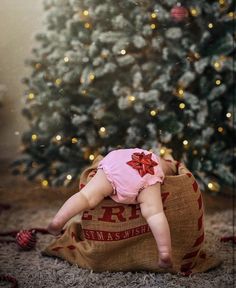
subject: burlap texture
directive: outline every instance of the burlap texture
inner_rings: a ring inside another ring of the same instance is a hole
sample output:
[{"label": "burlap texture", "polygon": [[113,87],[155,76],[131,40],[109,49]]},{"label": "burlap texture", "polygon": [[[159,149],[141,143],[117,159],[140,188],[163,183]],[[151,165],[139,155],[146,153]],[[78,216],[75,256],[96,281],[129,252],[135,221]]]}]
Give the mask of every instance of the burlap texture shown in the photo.
[{"label": "burlap texture", "polygon": [[[173,268],[164,270],[158,267],[158,253],[156,243],[148,226],[145,220],[141,215],[139,205],[129,205],[117,203],[109,198],[104,199],[96,208],[83,213],[81,222],[73,222],[68,225],[63,235],[57,238],[43,251],[43,254],[60,257],[72,263],[84,268],[88,268],[98,272],[105,271],[132,271],[145,270],[157,272],[167,271],[172,273],[183,272],[189,275],[193,273],[202,272],[206,271],[219,265],[221,261],[203,249],[205,237],[204,230],[204,210],[202,196],[195,178],[187,168],[183,164],[176,161],[167,160],[176,174],[172,176],[166,176],[163,184],[161,190],[164,209],[169,223],[172,242]],[[103,157],[99,155],[94,161],[92,165],[83,171],[80,178],[80,189],[94,176],[99,162]]]}]

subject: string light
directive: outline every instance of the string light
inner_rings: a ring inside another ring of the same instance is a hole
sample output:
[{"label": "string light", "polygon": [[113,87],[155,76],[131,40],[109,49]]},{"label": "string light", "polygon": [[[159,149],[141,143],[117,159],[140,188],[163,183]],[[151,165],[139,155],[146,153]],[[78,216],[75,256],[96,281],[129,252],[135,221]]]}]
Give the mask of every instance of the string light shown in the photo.
[{"label": "string light", "polygon": [[71,139],[72,144],[74,144],[78,143],[78,139],[74,137]]},{"label": "string light", "polygon": [[209,23],[208,26],[209,29],[212,29],[213,27],[213,23]]},{"label": "string light", "polygon": [[35,66],[36,69],[40,69],[42,67],[41,63],[36,63]]},{"label": "string light", "polygon": [[167,156],[171,156],[172,158],[172,154],[173,150],[168,148],[164,146],[160,149],[160,154],[162,157],[166,155]]},{"label": "string light", "polygon": [[157,25],[156,27],[156,23],[155,25],[154,23],[150,25],[151,29],[154,29],[152,30],[156,29]]},{"label": "string light", "polygon": [[218,79],[215,81],[216,85],[220,85],[221,84],[221,80],[219,79]]},{"label": "string light", "polygon": [[101,127],[99,131],[101,132],[105,132],[106,130],[106,128],[105,127]]},{"label": "string light", "polygon": [[34,99],[35,96],[34,93],[29,93],[28,98],[29,99],[31,100]]},{"label": "string light", "polygon": [[152,14],[151,12],[151,18],[155,19],[156,17],[157,19],[157,14],[153,12]]},{"label": "string light", "polygon": [[191,8],[190,11],[191,15],[195,17],[198,15],[198,10],[195,8]]},{"label": "string light", "polygon": [[95,157],[92,153],[91,155],[90,153],[89,158],[92,162],[93,161]]},{"label": "string light", "polygon": [[135,99],[135,96],[129,95],[128,98],[128,100],[132,102],[135,101],[136,97]]},{"label": "string light", "polygon": [[156,116],[157,115],[157,111],[153,110],[151,110],[150,113],[151,116]]},{"label": "string light", "polygon": [[61,135],[58,135],[55,137],[57,141],[60,141],[62,139]]},{"label": "string light", "polygon": [[102,59],[103,58],[107,58],[108,56],[108,52],[103,51],[101,54]]},{"label": "string light", "polygon": [[88,16],[89,14],[88,10],[84,10],[83,13],[84,16]]},{"label": "string light", "polygon": [[87,29],[91,28],[90,22],[89,24],[88,22],[84,24],[84,27]]},{"label": "string light", "polygon": [[126,54],[126,50],[124,49],[123,48],[120,52],[120,54],[125,55]]},{"label": "string light", "polygon": [[161,148],[160,151],[160,155],[164,156],[163,155],[165,154],[166,150],[165,148]]},{"label": "string light", "polygon": [[64,62],[69,62],[69,59],[66,55],[64,58]]},{"label": "string light", "polygon": [[59,78],[55,80],[55,84],[59,86],[62,82],[62,79],[59,79]]},{"label": "string light", "polygon": [[229,17],[233,19],[235,19],[236,17],[236,12],[230,11],[228,14]]},{"label": "string light", "polygon": [[218,192],[220,190],[220,186],[217,182],[213,181],[211,182],[209,182],[207,186],[208,186],[209,190],[213,191],[214,192]]},{"label": "string light", "polygon": [[180,109],[184,109],[186,105],[184,104],[186,103],[180,103],[179,106]]},{"label": "string light", "polygon": [[71,180],[72,178],[72,177],[69,173],[66,177],[67,180]]},{"label": "string light", "polygon": [[226,115],[227,118],[231,118],[231,116],[232,116],[230,112],[229,111]]},{"label": "string light", "polygon": [[184,95],[184,91],[181,87],[180,89],[179,87],[178,92],[179,97],[181,97],[181,99]]},{"label": "string light", "polygon": [[95,75],[91,73],[89,74],[89,78],[91,81],[95,79]]},{"label": "string light", "polygon": [[225,3],[225,0],[219,0],[219,4],[222,5],[226,4]]},{"label": "string light", "polygon": [[36,134],[32,134],[31,137],[32,140],[35,141],[37,140],[38,136]]},{"label": "string light", "polygon": [[184,140],[183,143],[184,146],[187,146],[188,145],[188,141],[186,140]]},{"label": "string light", "polygon": [[198,152],[195,148],[195,150],[193,150],[193,154],[196,155],[198,154]]},{"label": "string light", "polygon": [[216,61],[215,63],[214,61],[214,67],[216,70],[220,70],[221,66],[221,64],[220,63]]},{"label": "string light", "polygon": [[83,94],[84,96],[87,95],[87,90],[82,90],[81,94],[82,92],[82,96]]},{"label": "string light", "polygon": [[213,183],[209,182],[211,183],[208,183],[208,188],[211,189],[213,188]]},{"label": "string light", "polygon": [[223,127],[218,127],[218,129],[217,129],[219,133],[222,133],[224,131]]},{"label": "string light", "polygon": [[99,135],[102,137],[106,136],[106,128],[105,127],[101,127],[99,130]]},{"label": "string light", "polygon": [[43,179],[41,183],[43,187],[47,187],[48,186],[48,182],[45,178],[44,181]]}]

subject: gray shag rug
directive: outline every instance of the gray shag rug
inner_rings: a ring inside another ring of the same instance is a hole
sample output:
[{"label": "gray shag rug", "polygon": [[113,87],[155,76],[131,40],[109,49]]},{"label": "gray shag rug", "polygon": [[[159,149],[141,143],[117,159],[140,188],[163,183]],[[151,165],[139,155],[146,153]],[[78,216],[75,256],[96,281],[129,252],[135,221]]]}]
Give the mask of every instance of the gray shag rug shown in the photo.
[{"label": "gray shag rug", "polygon": [[[226,211],[215,213],[211,215],[207,215],[205,219],[206,229],[206,246],[208,250],[217,254],[224,261],[219,267],[208,272],[196,274],[189,277],[184,277],[179,275],[150,273],[148,272],[123,272],[112,273],[108,272],[98,273],[80,268],[58,258],[47,257],[41,255],[41,251],[53,240],[53,236],[47,235],[37,234],[37,244],[35,249],[31,251],[19,251],[15,243],[0,243],[0,274],[7,274],[11,275],[17,279],[20,287],[24,288],[51,287],[59,288],[68,287],[82,287],[91,288],[105,287],[114,288],[125,287],[182,287],[205,287],[209,288],[218,287],[234,287],[234,252],[232,243],[224,243],[219,241],[222,236],[228,236],[233,234],[233,213],[231,209]],[[35,227],[45,227],[56,213],[57,209],[50,207],[50,203],[44,207],[39,209],[30,207],[26,208],[12,205],[11,209],[2,211],[0,218],[0,232],[4,231],[24,229],[29,229]],[[11,284],[0,281],[0,287],[11,287]]]}]

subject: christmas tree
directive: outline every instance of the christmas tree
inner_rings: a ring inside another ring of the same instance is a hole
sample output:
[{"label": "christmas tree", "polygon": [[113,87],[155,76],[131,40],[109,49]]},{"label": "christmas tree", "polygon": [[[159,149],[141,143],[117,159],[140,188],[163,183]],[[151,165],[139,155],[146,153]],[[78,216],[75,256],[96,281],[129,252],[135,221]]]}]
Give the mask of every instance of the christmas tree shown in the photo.
[{"label": "christmas tree", "polygon": [[119,148],[140,147],[164,155],[166,150],[171,149],[174,158],[185,163],[197,178],[201,187],[219,192],[221,185],[233,185],[233,136],[234,131],[233,118],[233,102],[234,98],[233,81],[233,58],[235,51],[235,39],[234,22],[236,15],[232,0],[206,1],[187,1],[184,5],[172,0],[159,1],[145,0],[141,1],[125,0],[121,1],[105,0],[44,0],[46,31],[35,36],[40,46],[32,50],[33,57],[25,62],[32,67],[32,74],[22,80],[26,83],[24,115],[28,119],[30,128],[22,136],[22,149],[23,155],[14,162],[14,172],[23,172],[30,180],[39,178],[43,186],[68,185],[78,178],[81,169],[99,154],[105,155],[109,151]]}]

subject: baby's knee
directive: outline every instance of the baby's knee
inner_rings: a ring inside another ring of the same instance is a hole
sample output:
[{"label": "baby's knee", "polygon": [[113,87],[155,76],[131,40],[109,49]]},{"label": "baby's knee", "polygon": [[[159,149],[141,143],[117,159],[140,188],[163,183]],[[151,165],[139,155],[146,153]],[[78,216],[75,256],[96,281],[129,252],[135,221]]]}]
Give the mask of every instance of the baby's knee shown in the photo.
[{"label": "baby's knee", "polygon": [[82,199],[81,199],[84,203],[84,207],[85,205],[86,209],[92,209],[96,207],[104,198],[103,194],[98,191],[97,191],[94,193],[85,193],[83,190],[80,192]]},{"label": "baby's knee", "polygon": [[154,204],[149,202],[150,203],[146,202],[144,202],[140,204],[141,211],[142,215],[145,219],[147,219],[152,216],[159,213],[163,212],[162,208],[161,211],[159,206],[158,208],[158,206]]}]

